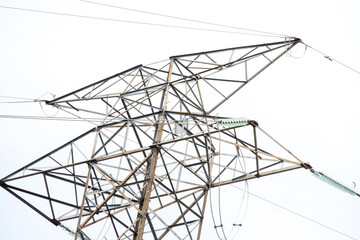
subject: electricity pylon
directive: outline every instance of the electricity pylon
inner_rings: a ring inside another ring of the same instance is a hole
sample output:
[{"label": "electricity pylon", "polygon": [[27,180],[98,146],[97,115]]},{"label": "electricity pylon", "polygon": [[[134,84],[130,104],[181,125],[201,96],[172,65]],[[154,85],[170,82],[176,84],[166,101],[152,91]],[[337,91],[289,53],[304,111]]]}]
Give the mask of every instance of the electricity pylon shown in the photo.
[{"label": "electricity pylon", "polygon": [[[232,119],[227,116],[214,115],[214,111],[299,42],[300,38],[285,41],[174,56],[167,61],[145,66],[139,65],[64,95],[46,103],[88,121],[100,118],[102,122],[93,128],[0,180],[1,186],[52,223],[63,227],[74,234],[75,239],[91,239],[106,222],[109,226],[105,239],[200,239],[208,194],[210,189],[238,182],[300,168],[310,168],[260,128],[255,120]],[[73,226],[73,230],[66,226]]]}]

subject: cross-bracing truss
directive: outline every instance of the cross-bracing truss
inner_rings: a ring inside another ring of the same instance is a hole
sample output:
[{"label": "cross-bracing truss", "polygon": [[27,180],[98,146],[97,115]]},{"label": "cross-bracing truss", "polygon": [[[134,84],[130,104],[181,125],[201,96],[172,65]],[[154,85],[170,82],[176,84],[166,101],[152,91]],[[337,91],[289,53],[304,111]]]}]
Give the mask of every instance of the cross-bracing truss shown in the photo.
[{"label": "cross-bracing truss", "polygon": [[106,239],[200,239],[201,231],[209,190],[224,185],[309,166],[303,163],[261,129],[255,121],[249,120],[242,124],[224,125],[220,121],[229,117],[213,115],[213,112],[260,73],[300,41],[300,39],[183,55],[171,57],[169,61],[146,66],[139,65],[48,102],[47,103],[84,119],[101,119],[102,123],[4,178],[0,182],[2,187],[54,224],[73,226],[75,239],[88,239],[98,235],[102,225],[109,224]]}]

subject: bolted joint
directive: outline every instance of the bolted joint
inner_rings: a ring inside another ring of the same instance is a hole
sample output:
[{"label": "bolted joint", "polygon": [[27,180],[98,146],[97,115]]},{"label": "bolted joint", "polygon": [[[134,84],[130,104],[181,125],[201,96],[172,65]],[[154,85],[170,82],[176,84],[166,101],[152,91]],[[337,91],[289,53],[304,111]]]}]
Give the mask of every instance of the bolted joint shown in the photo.
[{"label": "bolted joint", "polygon": [[56,226],[57,226],[61,225],[60,221],[59,221],[56,219],[51,219],[51,222]]},{"label": "bolted joint", "polygon": [[97,163],[99,161],[96,159],[91,159],[90,161],[89,159],[89,164],[92,165]]},{"label": "bolted joint", "polygon": [[150,148],[152,151],[159,150],[161,147],[162,146],[157,143],[154,143],[154,144],[150,146]]},{"label": "bolted joint", "polygon": [[306,163],[301,163],[301,165],[303,168],[312,170],[312,166],[310,164]]},{"label": "bolted joint", "polygon": [[144,218],[146,218],[148,215],[148,213],[144,211],[140,211],[139,214]]}]

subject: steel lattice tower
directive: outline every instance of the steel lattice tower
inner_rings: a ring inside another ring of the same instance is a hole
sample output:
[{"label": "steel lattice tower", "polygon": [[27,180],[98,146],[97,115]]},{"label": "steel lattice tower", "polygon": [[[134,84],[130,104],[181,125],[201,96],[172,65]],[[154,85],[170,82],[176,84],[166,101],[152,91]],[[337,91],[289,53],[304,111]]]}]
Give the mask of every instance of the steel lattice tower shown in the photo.
[{"label": "steel lattice tower", "polygon": [[101,118],[102,123],[5,177],[0,182],[3,188],[54,224],[64,226],[68,223],[75,226],[75,239],[89,239],[105,221],[110,221],[110,229],[106,239],[200,239],[208,193],[210,189],[233,183],[310,166],[302,162],[262,130],[254,120],[229,120],[229,116],[219,116],[212,114],[232,96],[298,43],[300,39],[204,52],[170,57],[169,61],[146,66],[139,65],[52,100],[47,103],[84,119]]}]

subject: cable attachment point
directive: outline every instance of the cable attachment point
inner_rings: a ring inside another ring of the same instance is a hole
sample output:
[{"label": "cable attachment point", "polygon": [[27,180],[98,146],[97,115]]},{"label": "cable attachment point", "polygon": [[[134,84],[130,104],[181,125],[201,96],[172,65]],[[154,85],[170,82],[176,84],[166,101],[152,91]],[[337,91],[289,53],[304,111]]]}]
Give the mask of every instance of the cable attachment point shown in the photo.
[{"label": "cable attachment point", "polygon": [[235,224],[234,222],[233,226],[238,226],[239,227],[243,225],[241,224]]},{"label": "cable attachment point", "polygon": [[306,169],[310,169],[313,173],[312,166],[310,164],[306,163],[301,163],[301,166]]},{"label": "cable attachment point", "polygon": [[[41,109],[45,116],[50,117],[54,117],[58,114],[59,110],[59,106],[55,103],[56,104],[49,104],[49,102],[50,102],[56,98],[55,94],[49,92],[44,94],[37,99],[37,102],[39,102]],[[39,99],[44,97],[46,97],[51,99],[50,101],[48,100],[41,100]]]}]

